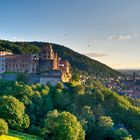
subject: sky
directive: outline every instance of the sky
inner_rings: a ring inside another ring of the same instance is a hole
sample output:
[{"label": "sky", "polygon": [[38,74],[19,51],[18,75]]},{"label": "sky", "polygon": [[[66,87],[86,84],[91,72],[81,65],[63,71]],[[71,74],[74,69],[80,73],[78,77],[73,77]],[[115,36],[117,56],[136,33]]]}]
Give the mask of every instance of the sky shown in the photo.
[{"label": "sky", "polygon": [[101,62],[113,68],[118,69],[140,69],[140,0],[0,0],[0,39],[3,39],[13,41],[45,41],[60,44],[68,47],[78,52],[88,56]]}]

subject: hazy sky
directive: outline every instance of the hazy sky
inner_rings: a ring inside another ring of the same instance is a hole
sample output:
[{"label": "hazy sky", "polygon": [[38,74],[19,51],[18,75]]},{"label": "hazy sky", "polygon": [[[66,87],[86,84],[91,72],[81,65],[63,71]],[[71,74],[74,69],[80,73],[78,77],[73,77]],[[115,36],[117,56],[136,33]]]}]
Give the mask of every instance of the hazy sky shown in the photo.
[{"label": "hazy sky", "polygon": [[140,0],[0,0],[0,38],[14,41],[18,40],[39,41],[47,41],[64,45],[81,53],[85,54],[110,66],[114,68],[140,68]]}]

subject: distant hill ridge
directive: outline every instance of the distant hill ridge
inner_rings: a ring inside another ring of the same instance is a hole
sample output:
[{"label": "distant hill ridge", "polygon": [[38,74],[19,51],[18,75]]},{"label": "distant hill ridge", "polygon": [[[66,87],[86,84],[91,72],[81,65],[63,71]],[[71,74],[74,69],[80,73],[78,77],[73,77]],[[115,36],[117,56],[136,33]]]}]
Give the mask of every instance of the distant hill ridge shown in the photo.
[{"label": "distant hill ridge", "polygon": [[[83,55],[72,50],[64,46],[56,44],[51,43],[53,46],[54,51],[58,53],[59,56],[63,59],[65,59],[69,61],[72,66],[74,70],[78,70],[89,74],[91,75],[91,74],[97,77],[115,77],[120,75],[120,73],[114,70],[106,65],[99,62],[95,60]],[[12,42],[4,40],[0,40],[0,50],[6,51],[10,51],[17,54],[24,54],[39,53],[40,51],[40,47],[44,44],[48,42]]]}]

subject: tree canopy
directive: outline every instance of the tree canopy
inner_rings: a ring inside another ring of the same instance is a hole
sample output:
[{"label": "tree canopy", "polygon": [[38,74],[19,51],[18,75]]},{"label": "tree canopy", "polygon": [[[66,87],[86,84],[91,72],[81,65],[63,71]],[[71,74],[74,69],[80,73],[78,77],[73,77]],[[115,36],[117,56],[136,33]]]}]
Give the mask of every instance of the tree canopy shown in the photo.
[{"label": "tree canopy", "polygon": [[[0,80],[0,118],[4,119],[7,123],[10,129],[13,129],[30,133],[31,134],[38,135],[46,139],[53,138],[54,134],[60,137],[65,131],[64,135],[71,139],[71,136],[82,137],[84,134],[85,139],[89,140],[93,138],[97,139],[114,139],[112,140],[121,139],[136,139],[140,138],[140,108],[132,103],[125,97],[121,96],[114,92],[113,92],[106,88],[97,81],[93,80],[92,82],[82,83],[75,85],[73,83],[62,83],[64,84],[63,88],[61,85],[55,87],[46,85],[46,86],[38,84],[32,85],[28,85],[22,82],[6,81]],[[81,94],[81,88],[75,88],[80,85],[83,89]],[[81,131],[82,136],[78,133]],[[79,127],[79,131],[75,128]],[[30,119],[30,126],[29,123],[29,117]],[[74,132],[76,131],[77,135]],[[69,134],[72,136],[67,135]]]},{"label": "tree canopy", "polygon": [[46,137],[47,138],[51,140],[58,139],[56,140],[61,140],[65,139],[70,140],[84,140],[85,134],[83,129],[80,123],[81,122],[78,122],[76,117],[70,113],[68,112],[62,112],[60,113],[56,111],[58,110],[54,110],[54,111],[48,113],[47,118],[45,121],[45,126],[44,126]]},{"label": "tree canopy", "polygon": [[14,97],[12,96],[2,96],[0,99],[0,117],[6,120],[10,128],[17,129],[17,130],[27,128],[29,127],[29,118],[27,114],[25,114],[25,108],[24,104]]}]

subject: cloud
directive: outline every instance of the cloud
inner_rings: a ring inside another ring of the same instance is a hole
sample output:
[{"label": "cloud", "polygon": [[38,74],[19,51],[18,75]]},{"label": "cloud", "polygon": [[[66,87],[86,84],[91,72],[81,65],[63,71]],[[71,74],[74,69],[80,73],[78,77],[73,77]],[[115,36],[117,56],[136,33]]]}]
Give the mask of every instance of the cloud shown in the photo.
[{"label": "cloud", "polygon": [[10,39],[14,40],[17,40],[17,37],[13,37]]},{"label": "cloud", "polygon": [[92,53],[85,53],[86,56],[95,58],[96,57],[104,57],[109,55],[104,53],[90,52]]},{"label": "cloud", "polygon": [[109,40],[119,40],[117,41],[132,39],[130,38],[137,37],[137,34],[132,34],[134,35],[113,35],[108,37]]},{"label": "cloud", "polygon": [[25,39],[17,37],[10,37],[12,38],[8,40],[12,41],[27,41]]}]

